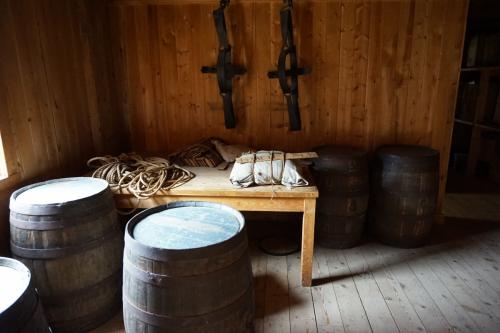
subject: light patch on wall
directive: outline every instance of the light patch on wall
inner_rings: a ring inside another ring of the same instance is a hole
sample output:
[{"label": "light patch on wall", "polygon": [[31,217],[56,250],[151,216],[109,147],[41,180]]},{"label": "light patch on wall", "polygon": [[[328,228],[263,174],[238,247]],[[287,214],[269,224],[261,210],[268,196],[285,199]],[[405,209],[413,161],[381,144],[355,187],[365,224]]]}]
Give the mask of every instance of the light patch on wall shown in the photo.
[{"label": "light patch on wall", "polygon": [[5,156],[2,138],[0,132],[0,180],[8,177],[8,173]]}]

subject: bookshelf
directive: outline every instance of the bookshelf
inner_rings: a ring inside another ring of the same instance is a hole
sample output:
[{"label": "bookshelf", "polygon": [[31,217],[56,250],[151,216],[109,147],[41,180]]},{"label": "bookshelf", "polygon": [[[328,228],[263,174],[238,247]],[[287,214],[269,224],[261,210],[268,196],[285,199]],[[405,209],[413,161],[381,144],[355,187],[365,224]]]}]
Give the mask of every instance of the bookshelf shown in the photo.
[{"label": "bookshelf", "polygon": [[[456,155],[462,158],[466,158],[465,173],[469,176],[475,176],[478,166],[478,161],[491,159],[484,154],[495,154],[495,149],[489,148],[490,152],[485,152],[484,146],[492,146],[491,140],[498,140],[500,143],[500,66],[479,66],[477,67],[466,67],[461,70],[461,74],[455,116],[455,128],[456,134],[453,139],[455,141],[453,145]],[[469,138],[465,141],[463,138]]]},{"label": "bookshelf", "polygon": [[500,182],[500,0],[470,0],[469,6],[462,61],[462,65],[458,90],[450,159],[450,168],[454,169],[455,173],[470,176],[487,176],[492,180]]}]

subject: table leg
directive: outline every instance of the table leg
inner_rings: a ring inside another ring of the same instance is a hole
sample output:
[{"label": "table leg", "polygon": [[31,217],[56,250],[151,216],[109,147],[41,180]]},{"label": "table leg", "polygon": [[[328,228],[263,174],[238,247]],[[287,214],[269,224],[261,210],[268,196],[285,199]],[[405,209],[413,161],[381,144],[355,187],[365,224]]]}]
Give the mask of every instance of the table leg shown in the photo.
[{"label": "table leg", "polygon": [[315,211],[316,203],[316,199],[304,199],[304,208],[302,230],[301,264],[301,278],[302,286],[311,286],[312,282],[312,267],[314,244]]}]

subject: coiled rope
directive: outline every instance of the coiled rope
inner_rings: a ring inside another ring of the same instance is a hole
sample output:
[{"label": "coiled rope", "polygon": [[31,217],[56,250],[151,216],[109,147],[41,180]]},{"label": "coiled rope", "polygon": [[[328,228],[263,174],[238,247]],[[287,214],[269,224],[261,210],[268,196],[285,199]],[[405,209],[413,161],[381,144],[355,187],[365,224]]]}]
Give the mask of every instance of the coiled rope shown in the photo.
[{"label": "coiled rope", "polygon": [[92,177],[106,180],[113,191],[123,193],[123,188],[138,199],[136,206],[130,212],[118,211],[122,214],[129,214],[135,211],[138,207],[139,200],[147,199],[151,197],[161,190],[167,191],[171,189],[179,186],[187,182],[195,177],[193,173],[172,163],[166,159],[158,157],[152,157],[144,158],[139,155],[134,153],[128,154],[121,154],[117,157],[113,156],[95,157],[88,160],[87,166],[96,170],[92,173]]}]

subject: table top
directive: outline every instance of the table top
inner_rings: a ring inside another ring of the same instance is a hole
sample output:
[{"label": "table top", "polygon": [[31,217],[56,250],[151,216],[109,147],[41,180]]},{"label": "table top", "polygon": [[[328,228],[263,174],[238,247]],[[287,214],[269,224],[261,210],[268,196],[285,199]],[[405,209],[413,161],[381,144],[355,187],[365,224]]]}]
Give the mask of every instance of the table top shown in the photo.
[{"label": "table top", "polygon": [[[229,178],[231,168],[224,170],[218,170],[217,168],[201,167],[184,167],[195,174],[195,178],[184,184],[168,191],[160,191],[154,196],[214,196],[237,197],[264,197],[268,198],[272,197],[293,198],[314,198],[318,197],[318,188],[313,184],[311,186],[288,188],[282,185],[254,186],[246,188],[240,188],[236,187],[230,183]],[[312,178],[307,169],[304,169],[303,176],[312,184]],[[121,193],[114,193],[119,196],[122,195],[129,196],[126,190]]]}]

